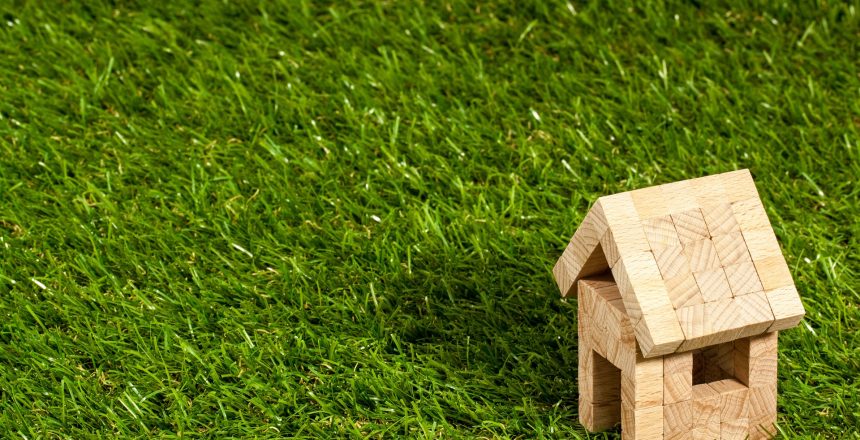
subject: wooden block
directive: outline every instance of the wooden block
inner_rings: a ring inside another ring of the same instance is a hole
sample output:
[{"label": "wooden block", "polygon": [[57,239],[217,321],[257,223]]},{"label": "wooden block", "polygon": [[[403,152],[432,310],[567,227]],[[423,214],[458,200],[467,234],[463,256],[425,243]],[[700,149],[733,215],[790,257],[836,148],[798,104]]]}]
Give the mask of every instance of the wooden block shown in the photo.
[{"label": "wooden block", "polygon": [[766,292],[767,299],[773,312],[774,320],[773,324],[767,329],[771,332],[791,328],[797,325],[805,315],[805,311],[794,285],[771,290]]},{"label": "wooden block", "polygon": [[635,366],[637,357],[642,355],[638,353],[638,349],[635,342],[632,344],[622,344],[616,352],[614,357],[612,360],[615,365],[622,371],[631,371]]},{"label": "wooden block", "polygon": [[736,339],[742,328],[744,323],[739,320],[742,314],[733,298],[728,298],[713,302],[705,303],[705,316],[706,320],[705,329],[709,345],[724,343]]},{"label": "wooden block", "polygon": [[733,296],[740,296],[756,292],[762,292],[763,288],[754,265],[751,261],[748,261],[725,266],[724,269]]},{"label": "wooden block", "polygon": [[724,198],[723,201],[724,202],[702,208],[702,213],[710,235],[714,237],[740,231],[740,227],[735,219],[731,204],[726,202]]},{"label": "wooden block", "polygon": [[736,316],[740,314],[733,302],[733,298],[698,305],[685,307],[676,311],[678,320],[681,325],[685,335],[685,339],[680,345],[677,351],[686,351],[727,342],[736,338],[743,326],[736,321]]},{"label": "wooden block", "polygon": [[663,192],[659,185],[632,191],[629,191],[637,213],[640,218],[645,219],[667,215],[670,213],[669,208],[664,198]]},{"label": "wooden block", "polygon": [[570,295],[574,288],[574,274],[571,273],[572,268],[568,268],[568,259],[572,257],[573,253],[571,249],[569,256],[567,250],[566,250],[555,264],[552,271],[558,287],[562,297]]},{"label": "wooden block", "polygon": [[666,184],[660,186],[664,199],[668,205],[669,213],[677,213],[687,211],[698,208],[698,204],[692,186],[689,181],[679,181]]},{"label": "wooden block", "polygon": [[655,406],[663,406],[663,359],[658,357],[650,359],[638,356],[632,369],[621,373],[621,389],[622,401],[626,402],[634,408],[638,409]]},{"label": "wooden block", "polygon": [[675,352],[684,340],[684,334],[678,321],[674,310],[668,300],[668,294],[666,294],[666,305],[659,310],[655,310],[643,315],[642,319],[633,328],[641,351],[644,357],[650,358]]},{"label": "wooden block", "polygon": [[782,253],[773,230],[769,227],[764,229],[748,230],[743,231],[743,237],[751,256],[753,260],[762,260],[766,258],[782,255]]},{"label": "wooden block", "polygon": [[776,289],[783,287],[794,286],[793,281],[786,262],[781,254],[776,256],[754,261],[757,273],[765,291]]},{"label": "wooden block", "polygon": [[735,297],[734,301],[742,315],[739,317],[738,322],[743,326],[737,337],[742,338],[761,334],[767,331],[772,325],[774,321],[773,313],[764,292],[756,292],[746,295]]},{"label": "wooden block", "polygon": [[618,249],[622,255],[626,252],[649,251],[650,247],[644,233],[630,193],[629,192],[600,197],[595,204],[600,206]]},{"label": "wooden block", "polygon": [[720,262],[724,266],[751,261],[750,255],[747,249],[747,245],[741,232],[733,232],[723,235],[714,236],[712,240]]},{"label": "wooden block", "polygon": [[657,406],[638,409],[633,407],[625,402],[622,402],[622,439],[650,440],[663,440],[663,406]]},{"label": "wooden block", "polygon": [[702,294],[694,277],[690,272],[664,280],[670,301],[674,309],[678,309],[696,304],[700,304],[704,302]]},{"label": "wooden block", "polygon": [[743,418],[741,419],[737,419],[721,420],[720,429],[720,440],[743,440],[747,439],[749,428],[749,418]]},{"label": "wooden block", "polygon": [[682,353],[675,353],[664,356],[663,361],[663,401],[664,405],[671,404],[692,399],[692,385],[693,357],[691,352],[684,352]]},{"label": "wooden block", "polygon": [[586,429],[592,432],[597,432],[609,429],[621,422],[621,404],[620,400],[603,403],[594,403],[587,401],[587,399],[580,398],[579,403],[579,417],[580,421]]},{"label": "wooden block", "polygon": [[653,217],[642,221],[642,225],[646,238],[650,245],[651,249],[661,248],[669,246],[680,246],[681,244],[670,215],[665,216]]},{"label": "wooden block", "polygon": [[694,427],[692,434],[692,440],[710,440],[719,439],[720,433],[720,422],[713,422],[706,425],[699,427]]},{"label": "wooden block", "polygon": [[669,440],[679,440],[692,438],[692,427],[693,407],[692,400],[686,400],[663,406],[663,418],[664,424],[663,431],[664,439]]},{"label": "wooden block", "polygon": [[622,263],[629,279],[637,284],[642,281],[663,280],[653,253],[649,251],[625,254],[621,256]]},{"label": "wooden block", "polygon": [[720,394],[707,384],[699,384],[693,386],[692,396],[693,394],[693,417],[692,424],[694,430],[711,429],[714,423],[716,423],[717,439],[719,435],[720,411]]},{"label": "wooden block", "polygon": [[723,179],[717,175],[711,175],[690,180],[690,182],[696,197],[697,203],[700,207],[708,207],[720,204],[726,202],[726,192],[723,186]]},{"label": "wooden block", "polygon": [[720,420],[725,421],[737,419],[743,419],[748,417],[748,388],[735,379],[725,379],[709,383],[712,388],[720,394]]},{"label": "wooden block", "polygon": [[684,307],[676,310],[676,315],[686,340],[679,346],[679,351],[685,351],[701,347],[700,344],[705,334],[705,304],[698,304],[696,305]]},{"label": "wooden block", "polygon": [[607,229],[603,235],[600,240],[600,244],[608,265],[611,269],[615,265],[618,260],[620,256],[619,252],[612,233],[611,229]]},{"label": "wooden block", "polygon": [[759,195],[756,188],[750,172],[746,169],[736,171],[725,173],[719,175],[722,179],[726,193],[727,201],[731,203],[738,201],[752,199],[758,199]]},{"label": "wooden block", "polygon": [[686,257],[683,252],[683,248],[679,245],[652,249],[657,263],[658,267],[663,278],[667,279],[691,273],[690,267]]},{"label": "wooden block", "polygon": [[764,334],[748,338],[749,348],[749,369],[747,373],[747,382],[744,383],[750,387],[759,387],[776,386],[777,380],[778,346],[778,332],[770,332]]},{"label": "wooden block", "polygon": [[671,217],[680,240],[685,245],[688,243],[702,240],[710,237],[704,218],[699,208],[694,209],[678,213],[673,213]]},{"label": "wooden block", "polygon": [[565,297],[576,294],[576,281],[580,278],[605,271],[609,267],[600,245],[600,238],[605,232],[608,227],[602,208],[599,203],[595,203],[589,211],[576,231],[553,270],[553,274],[558,285],[561,295]]},{"label": "wooden block", "polygon": [[704,301],[705,302],[712,302],[732,298],[732,292],[725,274],[725,272],[720,268],[698,272],[694,272],[694,276]]},{"label": "wooden block", "polygon": [[770,228],[770,224],[760,198],[754,198],[743,200],[732,203],[732,209],[736,219],[742,231],[762,229]]},{"label": "wooden block", "polygon": [[775,425],[777,413],[776,382],[771,386],[750,387],[749,392],[749,431],[750,439],[769,439],[776,435]]},{"label": "wooden block", "polygon": [[684,245],[683,252],[687,258],[690,268],[694,272],[700,272],[712,269],[717,269],[721,267],[717,253],[713,243],[709,238],[696,241],[688,242]]}]

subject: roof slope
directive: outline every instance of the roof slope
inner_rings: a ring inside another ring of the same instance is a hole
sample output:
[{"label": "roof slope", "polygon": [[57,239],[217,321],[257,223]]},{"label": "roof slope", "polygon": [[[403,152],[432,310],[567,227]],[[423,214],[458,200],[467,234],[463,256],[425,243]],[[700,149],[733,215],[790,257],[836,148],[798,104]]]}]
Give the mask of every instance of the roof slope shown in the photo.
[{"label": "roof slope", "polygon": [[593,205],[552,271],[563,297],[575,293],[576,281],[584,277],[611,270],[620,292],[643,356],[651,357],[698,348],[795,326],[805,313],[788,268],[748,170],[740,170],[602,197]]}]

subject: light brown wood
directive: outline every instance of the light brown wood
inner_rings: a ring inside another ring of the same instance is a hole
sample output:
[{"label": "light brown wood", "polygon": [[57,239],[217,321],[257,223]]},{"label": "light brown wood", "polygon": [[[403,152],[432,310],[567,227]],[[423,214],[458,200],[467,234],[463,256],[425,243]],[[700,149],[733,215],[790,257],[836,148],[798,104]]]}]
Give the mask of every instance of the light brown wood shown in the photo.
[{"label": "light brown wood", "polygon": [[794,286],[787,286],[765,292],[767,299],[773,312],[774,320],[773,324],[767,330],[772,331],[784,330],[796,326],[805,315],[805,311],[801,302],[798,294]]},{"label": "light brown wood", "polygon": [[653,253],[657,262],[660,271],[663,278],[667,279],[691,273],[690,267],[686,257],[683,252],[683,248],[679,245],[674,246],[660,247],[653,249]]},{"label": "light brown wood", "polygon": [[766,291],[794,285],[792,278],[787,265],[782,255],[776,256],[754,261],[757,273],[764,289]]},{"label": "light brown wood", "polygon": [[697,201],[697,205],[703,209],[719,205],[726,202],[727,194],[723,184],[723,179],[718,175],[705,176],[691,180],[690,182]]},{"label": "light brown wood", "polygon": [[694,272],[700,272],[712,269],[717,269],[721,267],[719,259],[713,242],[709,239],[700,240],[686,243],[683,249],[683,253],[687,258],[690,268]]},{"label": "light brown wood", "polygon": [[776,414],[777,330],[794,327],[805,314],[789,270],[748,170],[739,171],[601,197],[588,213],[552,271],[562,294],[578,293],[580,418],[588,429],[604,429],[622,421],[622,438],[741,438],[763,438],[772,436]]},{"label": "light brown wood", "polygon": [[663,357],[663,404],[669,404],[691,400],[692,398],[692,385],[693,357],[691,352],[678,353],[670,354]]},{"label": "light brown wood", "polygon": [[725,266],[724,269],[733,296],[741,296],[751,293],[764,291],[755,268],[751,261],[748,261]]},{"label": "light brown wood", "polygon": [[749,418],[733,418],[735,419],[721,420],[720,429],[720,440],[743,440],[747,439],[749,428]]},{"label": "light brown wood", "polygon": [[694,277],[701,292],[704,302],[713,302],[732,298],[732,292],[724,271],[722,268],[718,268],[694,273]]},{"label": "light brown wood", "polygon": [[672,246],[680,247],[681,243],[670,216],[666,215],[642,220],[641,224],[651,249],[662,248]]},{"label": "light brown wood", "polygon": [[711,236],[717,236],[729,234],[740,231],[740,227],[736,220],[730,203],[725,202],[702,208],[702,213]]},{"label": "light brown wood", "polygon": [[681,181],[669,183],[661,186],[664,199],[668,205],[670,213],[680,213],[699,208],[690,180],[685,181]]},{"label": "light brown wood", "polygon": [[621,391],[622,401],[626,402],[637,409],[663,405],[663,362],[662,358],[648,359],[638,356],[633,369],[626,371],[622,371],[621,378]]},{"label": "light brown wood", "polygon": [[670,214],[680,240],[685,246],[689,243],[703,240],[709,238],[709,233],[703,216],[699,207],[682,212]]},{"label": "light brown wood", "polygon": [[734,379],[725,379],[708,383],[720,396],[720,418],[721,422],[731,420],[748,418],[748,393],[749,389],[744,385]]},{"label": "light brown wood", "polygon": [[776,382],[769,386],[751,387],[749,390],[749,439],[769,439],[776,435],[775,425],[777,413]]},{"label": "light brown wood", "polygon": [[735,297],[734,301],[741,315],[737,318],[737,322],[742,326],[737,337],[742,338],[755,335],[759,335],[767,331],[772,325],[774,317],[764,292],[755,292],[753,293]]},{"label": "light brown wood", "polygon": [[721,265],[726,266],[751,260],[747,245],[741,232],[731,232],[727,234],[714,236],[712,240]]},{"label": "light brown wood", "polygon": [[731,205],[736,219],[742,231],[762,229],[770,228],[770,224],[762,203],[758,197],[735,202]]},{"label": "light brown wood", "polygon": [[663,431],[664,439],[669,440],[679,440],[692,438],[692,428],[693,406],[692,399],[669,404],[663,406],[663,418],[664,424]]},{"label": "light brown wood", "polygon": [[646,188],[635,190],[630,192],[638,217],[645,219],[667,215],[671,212],[664,196],[661,186],[653,186]]},{"label": "light brown wood", "polygon": [[686,273],[675,277],[664,280],[668,292],[670,301],[676,310],[684,307],[703,303],[704,299],[694,276],[690,273]]},{"label": "light brown wood", "polygon": [[699,384],[693,386],[693,418],[692,422],[693,432],[693,438],[708,438],[710,439],[719,438],[720,422],[720,394],[707,384]]},{"label": "light brown wood", "polygon": [[773,230],[768,225],[767,229],[745,230],[742,234],[746,245],[753,260],[762,260],[768,258],[782,255],[780,248]]},{"label": "light brown wood", "polygon": [[723,186],[726,192],[726,201],[731,203],[744,200],[760,198],[750,172],[746,169],[739,170],[725,173],[719,175],[723,182]]},{"label": "light brown wood", "polygon": [[626,403],[622,402],[622,439],[651,440],[663,440],[663,405],[644,408],[634,408]]},{"label": "light brown wood", "polygon": [[614,237],[611,230],[607,228],[606,232],[603,235],[600,240],[600,244],[605,256],[607,263],[610,268],[614,266],[617,262],[620,256]]}]

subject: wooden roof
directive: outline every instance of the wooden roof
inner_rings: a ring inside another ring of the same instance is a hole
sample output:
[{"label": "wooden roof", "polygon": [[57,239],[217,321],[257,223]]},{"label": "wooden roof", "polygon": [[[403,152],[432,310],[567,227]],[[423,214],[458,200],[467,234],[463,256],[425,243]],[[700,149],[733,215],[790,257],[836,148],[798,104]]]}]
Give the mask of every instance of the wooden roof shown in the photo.
[{"label": "wooden roof", "polygon": [[740,170],[731,172],[646,188],[599,198],[588,213],[554,268],[553,273],[563,296],[576,294],[576,280],[610,270],[621,294],[626,312],[634,326],[636,338],[643,356],[651,357],[703,347],[772,331],[782,330],[797,325],[805,313],[791,276],[749,171]]}]

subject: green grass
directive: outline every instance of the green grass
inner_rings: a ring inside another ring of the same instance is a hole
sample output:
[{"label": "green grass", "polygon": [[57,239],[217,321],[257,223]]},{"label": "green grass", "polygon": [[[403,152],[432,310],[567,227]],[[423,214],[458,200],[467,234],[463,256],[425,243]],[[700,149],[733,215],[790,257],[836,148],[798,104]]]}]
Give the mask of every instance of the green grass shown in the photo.
[{"label": "green grass", "polygon": [[860,438],[860,292],[858,288],[860,218],[860,6],[825,2],[806,7],[741,3],[638,6],[528,1],[469,6],[462,2],[284,2],[215,2],[162,6],[84,2],[2,3],[0,15],[0,436],[9,438],[164,437],[419,437],[586,438],[577,418],[575,302],[560,301],[550,270],[592,201],[600,195],[748,166],[755,177],[808,312],[804,323],[780,336],[779,431],[787,438]]}]

